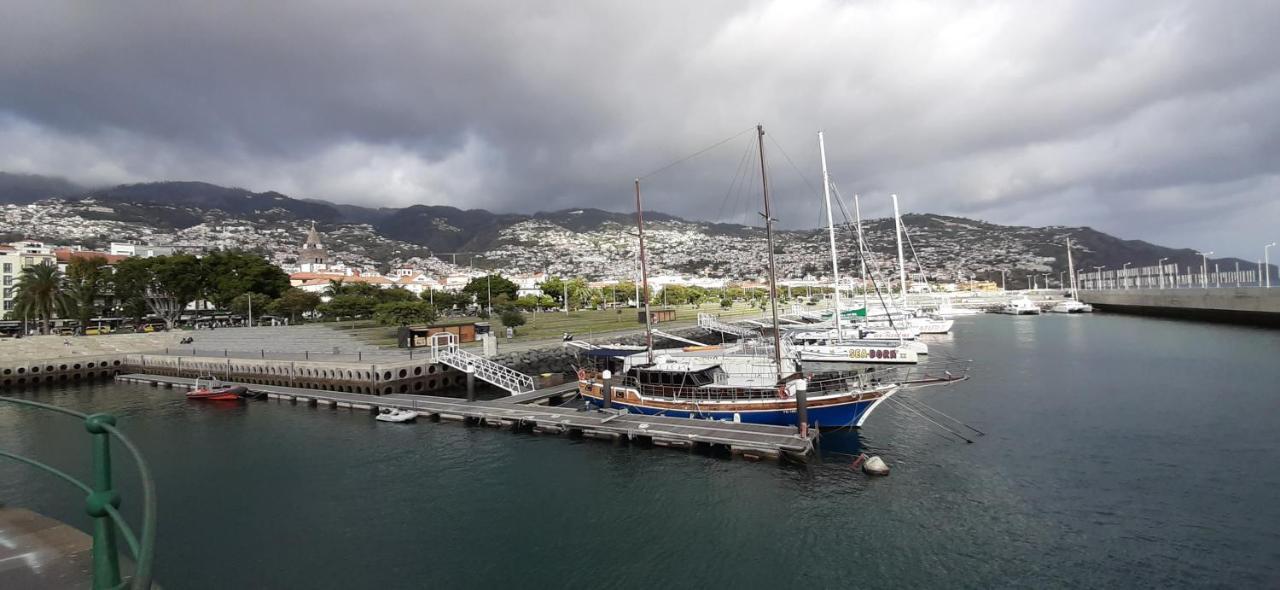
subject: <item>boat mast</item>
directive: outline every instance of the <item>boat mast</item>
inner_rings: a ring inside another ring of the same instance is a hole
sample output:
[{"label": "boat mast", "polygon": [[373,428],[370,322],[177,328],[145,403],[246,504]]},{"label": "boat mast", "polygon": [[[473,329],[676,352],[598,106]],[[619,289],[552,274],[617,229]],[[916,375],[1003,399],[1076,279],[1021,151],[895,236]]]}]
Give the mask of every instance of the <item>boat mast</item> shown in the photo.
[{"label": "boat mast", "polygon": [[825,206],[828,224],[831,254],[834,290],[834,303],[835,311],[834,318],[836,330],[837,340],[842,341],[840,280],[833,217],[833,212],[830,193],[830,183],[825,152],[825,146],[823,133],[819,132],[818,137],[821,159]]},{"label": "boat mast", "polygon": [[774,344],[774,358],[779,381],[783,378],[783,369],[781,361],[781,342],[777,309],[776,271],[774,250],[773,227],[773,220],[771,212],[763,143],[764,133],[762,125],[757,125],[757,135],[760,160],[764,206],[764,211],[763,215],[765,219],[768,251],[769,290]]},{"label": "boat mast", "polygon": [[1072,298],[1078,301],[1078,296],[1076,286],[1076,280],[1072,258],[1070,237],[1066,238],[1068,266],[1068,273],[1071,278],[1071,294]]},{"label": "boat mast", "polygon": [[653,355],[653,346],[652,321],[649,302],[649,293],[643,224],[642,206],[639,180],[638,177],[635,181],[635,190],[639,244],[639,256],[642,284],[642,294],[645,319],[645,337],[648,363],[652,364],[654,360]]},{"label": "boat mast", "polygon": [[855,226],[859,249],[859,258],[861,262],[861,279],[863,294],[862,302],[865,315],[868,303],[866,286],[867,276],[866,249],[863,238],[861,224],[859,195],[855,193],[853,200],[855,213]]},{"label": "boat mast", "polygon": [[893,194],[892,197],[894,212],[895,224],[895,236],[897,244],[897,251],[899,266],[901,301],[902,311],[905,313],[907,306],[907,289],[905,267],[905,262],[903,253],[902,234],[902,227],[899,210],[897,194]]}]

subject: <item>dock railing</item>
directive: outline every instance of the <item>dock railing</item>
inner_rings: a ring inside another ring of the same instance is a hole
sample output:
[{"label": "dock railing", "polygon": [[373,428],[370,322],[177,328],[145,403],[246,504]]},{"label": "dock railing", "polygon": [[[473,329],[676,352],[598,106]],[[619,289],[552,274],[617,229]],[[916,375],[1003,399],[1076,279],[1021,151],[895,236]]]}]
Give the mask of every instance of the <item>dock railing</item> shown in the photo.
[{"label": "dock railing", "polygon": [[[57,477],[86,493],[86,511],[93,518],[92,547],[92,587],[97,590],[130,588],[134,590],[151,589],[156,526],[156,504],[154,482],[148,465],[136,445],[115,426],[115,416],[103,413],[87,414],[47,404],[0,395],[0,401],[55,412],[81,420],[92,438],[92,485],[87,484],[65,472],[37,460],[0,450],[0,456],[31,466]],[[111,437],[116,439],[131,455],[137,467],[142,486],[142,512],[141,537],[137,536],[119,512],[121,499],[112,481]],[[117,536],[122,537],[135,563],[133,575],[122,582]]]},{"label": "dock railing", "polygon": [[439,332],[432,335],[430,342],[433,359],[465,372],[474,372],[475,377],[506,390],[514,395],[533,391],[536,387],[532,377],[481,356],[465,351],[458,347],[456,336],[449,332]]}]

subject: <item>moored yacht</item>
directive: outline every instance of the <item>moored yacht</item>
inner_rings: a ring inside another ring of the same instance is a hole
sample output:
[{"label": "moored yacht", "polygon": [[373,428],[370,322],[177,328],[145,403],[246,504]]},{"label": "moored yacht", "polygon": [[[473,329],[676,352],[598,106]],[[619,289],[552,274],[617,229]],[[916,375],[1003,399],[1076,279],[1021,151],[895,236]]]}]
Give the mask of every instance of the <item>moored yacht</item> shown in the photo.
[{"label": "moored yacht", "polygon": [[999,313],[1011,315],[1039,315],[1041,312],[1041,308],[1029,299],[1023,296],[1011,300],[998,310]]},{"label": "moored yacht", "polygon": [[1070,314],[1077,313],[1088,313],[1094,311],[1091,305],[1077,301],[1073,299],[1068,299],[1057,303],[1048,309],[1054,313],[1066,313]]}]

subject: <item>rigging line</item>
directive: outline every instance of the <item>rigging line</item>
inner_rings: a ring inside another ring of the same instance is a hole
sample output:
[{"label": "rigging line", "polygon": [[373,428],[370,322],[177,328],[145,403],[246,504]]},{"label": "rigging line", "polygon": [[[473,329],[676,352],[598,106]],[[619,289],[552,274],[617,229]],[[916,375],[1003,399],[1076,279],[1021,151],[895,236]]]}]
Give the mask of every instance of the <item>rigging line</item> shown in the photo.
[{"label": "rigging line", "polygon": [[[860,258],[867,261],[868,274],[866,278],[870,280],[875,290],[876,298],[884,310],[891,330],[902,339],[902,334],[893,318],[893,314],[885,300],[884,294],[880,290],[879,281],[875,280],[880,270],[878,262],[871,251],[870,246],[864,238],[860,243],[858,249]],[[847,228],[851,230],[856,240],[859,228],[853,227],[853,222],[849,220],[848,215],[838,190],[833,186],[837,196],[837,201],[845,218]],[[866,288],[865,284],[861,286],[865,292]]]},{"label": "rigging line", "polygon": [[799,169],[786,151],[776,139],[772,135],[768,135],[770,141],[776,146],[793,169],[814,194],[820,194],[809,180]]},{"label": "rigging line", "polygon": [[725,214],[726,205],[729,203],[730,198],[734,193],[740,179],[746,175],[744,171],[751,152],[752,143],[748,142],[740,159],[734,175],[722,201],[717,217],[719,219],[726,219]]},{"label": "rigging line", "polygon": [[666,165],[644,174],[638,178],[642,180],[697,157],[750,131],[754,131],[756,127],[752,126],[702,149],[698,151],[678,159]]},{"label": "rigging line", "polygon": [[[921,408],[929,410],[957,424],[972,430],[980,435],[985,436],[986,433],[941,411],[918,400],[910,399],[910,405],[915,405]],[[907,404],[909,399],[899,395],[897,402]]]},{"label": "rigging line", "polygon": [[887,400],[896,403],[901,407],[910,411],[923,418],[927,421],[958,437],[968,443],[972,444],[974,441],[966,437],[960,433],[934,420],[928,416],[892,397],[888,397]]},{"label": "rigging line", "polygon": [[927,287],[930,285],[924,267],[915,250],[905,223],[902,223],[901,226],[905,237],[913,258],[919,269],[923,281]]}]

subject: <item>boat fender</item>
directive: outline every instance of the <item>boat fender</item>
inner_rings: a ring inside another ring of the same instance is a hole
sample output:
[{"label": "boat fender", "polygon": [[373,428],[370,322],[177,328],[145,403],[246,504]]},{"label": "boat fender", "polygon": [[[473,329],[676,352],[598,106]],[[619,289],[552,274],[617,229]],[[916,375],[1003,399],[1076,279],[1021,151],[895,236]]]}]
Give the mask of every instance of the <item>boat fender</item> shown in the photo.
[{"label": "boat fender", "polygon": [[865,461],[862,468],[865,474],[876,476],[886,476],[889,474],[890,470],[887,464],[878,456],[873,456]]}]

